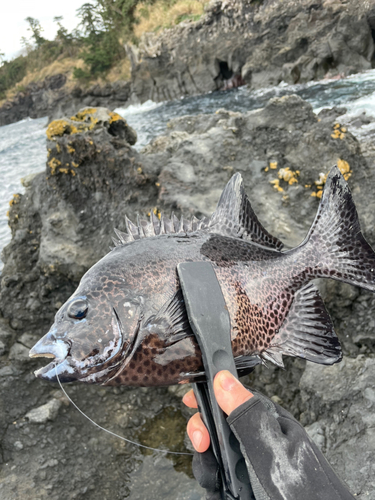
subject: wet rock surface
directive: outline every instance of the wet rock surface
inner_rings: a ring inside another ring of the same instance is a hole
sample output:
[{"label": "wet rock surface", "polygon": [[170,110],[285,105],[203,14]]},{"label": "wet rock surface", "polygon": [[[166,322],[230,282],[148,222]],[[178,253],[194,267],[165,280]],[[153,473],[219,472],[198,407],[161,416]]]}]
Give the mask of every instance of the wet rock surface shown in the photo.
[{"label": "wet rock surface", "polygon": [[[114,226],[125,231],[124,214],[133,219],[138,210],[144,217],[151,209],[181,212],[185,215],[208,215],[213,211],[223,187],[233,173],[241,172],[253,208],[267,229],[291,247],[301,243],[312,222],[318,206],[322,176],[337,162],[348,179],[366,238],[374,245],[374,155],[368,143],[356,140],[372,122],[359,126],[341,110],[325,111],[316,116],[309,104],[295,96],[272,99],[264,109],[242,114],[219,109],[215,114],[181,118],[171,121],[165,134],[157,138],[139,153],[134,150],[121,132],[110,133],[106,120],[94,123],[87,118],[87,129],[74,133],[68,127],[49,135],[46,171],[24,180],[27,192],[12,199],[9,213],[12,241],[4,251],[4,270],[1,278],[0,367],[0,497],[5,499],[28,498],[34,499],[89,498],[202,499],[202,491],[191,477],[189,459],[148,453],[106,434],[89,424],[66,399],[58,387],[36,379],[32,372],[46,362],[27,358],[27,352],[35,340],[47,331],[57,310],[73,291],[83,273],[108,251]],[[349,286],[329,281],[320,284],[345,354],[344,363],[326,368],[287,358],[285,371],[271,367],[260,367],[245,381],[289,409],[308,428],[341,476],[360,500],[370,498],[374,491],[374,440],[373,431],[375,326],[372,322],[375,297]],[[101,425],[129,438],[157,448],[186,451],[184,428],[189,412],[181,406],[181,388],[102,388],[77,384],[65,386],[68,392],[81,409]]]}]

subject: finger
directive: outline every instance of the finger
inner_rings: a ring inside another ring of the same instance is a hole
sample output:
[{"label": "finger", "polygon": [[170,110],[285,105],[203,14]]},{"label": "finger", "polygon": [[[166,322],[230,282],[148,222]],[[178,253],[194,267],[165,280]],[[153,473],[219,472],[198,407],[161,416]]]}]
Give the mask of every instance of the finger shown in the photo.
[{"label": "finger", "polygon": [[253,396],[253,394],[249,391],[227,370],[223,370],[216,375],[214,381],[214,389],[216,398],[219,405],[226,414],[228,415],[235,409]]},{"label": "finger", "polygon": [[191,408],[198,408],[197,402],[195,397],[193,389],[192,389],[186,393],[182,399],[183,403],[187,406]]},{"label": "finger", "polygon": [[187,427],[187,432],[190,439],[196,451],[202,453],[206,451],[209,447],[210,443],[210,439],[209,434],[198,412],[189,419]]}]

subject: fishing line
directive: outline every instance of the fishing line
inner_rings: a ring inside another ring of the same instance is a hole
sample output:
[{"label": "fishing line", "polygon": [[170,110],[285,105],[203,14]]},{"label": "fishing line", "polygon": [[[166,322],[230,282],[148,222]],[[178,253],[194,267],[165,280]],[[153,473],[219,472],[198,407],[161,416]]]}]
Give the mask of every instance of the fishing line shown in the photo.
[{"label": "fishing line", "polygon": [[61,389],[66,397],[75,408],[86,418],[94,425],[100,429],[128,443],[147,449],[158,452],[161,452],[166,454],[181,455],[185,455],[192,456],[192,453],[184,452],[177,452],[159,449],[151,447],[135,442],[117,434],[105,428],[98,424],[94,421],[81,410],[74,402],[67,393],[63,387],[60,381],[57,371],[55,366],[55,371],[58,382]]}]

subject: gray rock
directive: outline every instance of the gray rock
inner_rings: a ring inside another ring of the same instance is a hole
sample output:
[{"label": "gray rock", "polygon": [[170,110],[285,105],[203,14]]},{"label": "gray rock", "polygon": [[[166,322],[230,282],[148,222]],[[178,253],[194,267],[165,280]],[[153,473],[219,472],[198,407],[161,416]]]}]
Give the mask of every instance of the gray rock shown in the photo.
[{"label": "gray rock", "polygon": [[49,402],[37,408],[33,409],[26,414],[25,417],[30,423],[40,424],[44,424],[48,421],[53,421],[57,416],[59,410],[62,404],[60,400],[56,399],[51,399]]},{"label": "gray rock", "polygon": [[346,358],[340,364],[329,367],[320,367],[312,364],[308,364],[300,382],[301,395],[307,410],[317,416],[317,421],[307,426],[308,432],[326,454],[328,460],[348,485],[353,494],[362,499],[371,498],[374,487],[371,478],[375,477],[375,359],[361,356],[354,359]]},{"label": "gray rock", "polygon": [[9,359],[13,361],[21,361],[23,362],[27,360],[29,356],[29,352],[30,348],[27,347],[18,342],[16,342],[11,348],[9,354]]}]

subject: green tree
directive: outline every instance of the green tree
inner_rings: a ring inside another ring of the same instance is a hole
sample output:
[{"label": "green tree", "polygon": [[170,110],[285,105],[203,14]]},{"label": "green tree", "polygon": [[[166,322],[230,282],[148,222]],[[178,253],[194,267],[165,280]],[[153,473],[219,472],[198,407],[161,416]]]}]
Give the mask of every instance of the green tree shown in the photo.
[{"label": "green tree", "polygon": [[79,28],[82,36],[82,41],[86,46],[86,50],[82,52],[82,57],[87,67],[87,71],[76,68],[74,72],[74,77],[87,80],[90,76],[95,77],[102,73],[104,73],[110,69],[116,60],[120,59],[124,55],[124,51],[119,41],[119,37],[113,21],[107,14],[100,0],[97,0],[94,4],[88,3],[83,4],[77,11],[78,16],[80,20]]},{"label": "green tree", "polygon": [[40,22],[36,19],[31,17],[27,17],[25,20],[29,25],[28,29],[27,30],[32,32],[32,36],[38,48],[39,47],[44,44],[46,40],[41,34],[43,30],[43,29],[40,24]]},{"label": "green tree", "polygon": [[55,40],[60,43],[63,47],[63,48],[67,50],[69,56],[73,55],[74,35],[68,32],[68,31],[62,24],[63,17],[61,16],[55,16],[53,20],[57,24],[58,28]]}]

